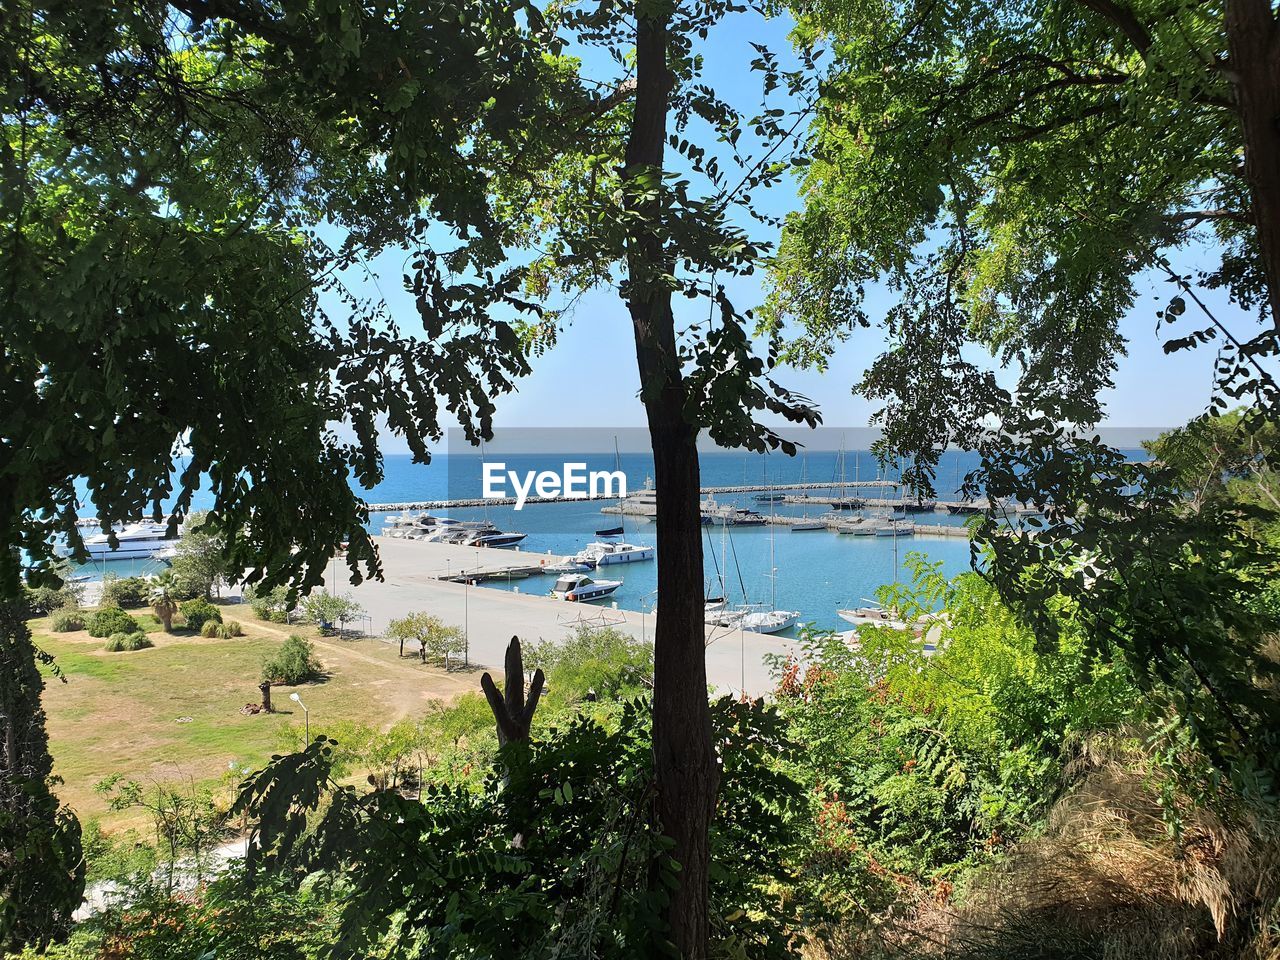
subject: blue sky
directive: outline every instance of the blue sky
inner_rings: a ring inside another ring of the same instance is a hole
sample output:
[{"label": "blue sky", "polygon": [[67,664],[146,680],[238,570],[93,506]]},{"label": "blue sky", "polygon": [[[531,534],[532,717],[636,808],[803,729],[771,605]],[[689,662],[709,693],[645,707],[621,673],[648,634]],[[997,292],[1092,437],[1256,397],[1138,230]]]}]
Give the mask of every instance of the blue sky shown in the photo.
[{"label": "blue sky", "polygon": [[[646,421],[637,395],[638,381],[629,316],[614,290],[600,289],[585,295],[556,347],[534,361],[534,371],[515,394],[497,398],[497,427],[639,427]],[[1122,325],[1129,353],[1120,359],[1114,387],[1104,395],[1109,426],[1167,429],[1200,413],[1209,399],[1214,354],[1212,348],[1166,356],[1155,330],[1155,311],[1176,292],[1154,275],[1139,280],[1139,300]],[[839,428],[865,426],[876,407],[850,391],[869,364],[884,348],[883,334],[875,328],[858,331],[835,351],[826,374],[810,370],[783,371],[777,378],[782,384],[810,397],[819,405],[825,424]],[[754,54],[749,41],[761,42],[784,54],[788,48],[786,19],[766,22],[753,13],[730,17],[706,45],[706,80],[723,96],[748,112],[757,104],[759,79],[745,68]],[[406,333],[414,329],[412,302],[398,292],[403,257],[389,251],[372,263],[380,278],[378,289],[389,297]],[[1225,322],[1238,329],[1247,330],[1254,322],[1215,291],[1200,293]],[[753,306],[763,299],[761,278],[740,279],[731,290],[740,309]],[[1216,259],[1215,249],[1184,250],[1175,259],[1175,267],[1185,271]],[[585,53],[586,71],[603,80],[611,76],[614,67],[603,53]],[[799,204],[792,184],[775,192],[768,202],[772,212],[780,213]],[[885,292],[870,293],[869,315],[878,317],[892,302]],[[407,449],[400,439],[387,437],[384,449],[393,453]],[[696,314],[705,318],[706,304],[692,304]]]}]

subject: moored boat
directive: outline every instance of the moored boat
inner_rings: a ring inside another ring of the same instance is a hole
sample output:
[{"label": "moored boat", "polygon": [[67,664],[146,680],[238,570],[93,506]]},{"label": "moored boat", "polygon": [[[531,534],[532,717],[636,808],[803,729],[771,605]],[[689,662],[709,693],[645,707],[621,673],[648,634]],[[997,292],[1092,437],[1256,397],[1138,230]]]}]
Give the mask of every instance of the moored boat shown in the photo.
[{"label": "moored boat", "polygon": [[[167,524],[150,522],[140,522],[126,525],[114,532],[116,545],[112,546],[109,535],[102,532],[84,539],[84,548],[92,560],[152,559],[161,554],[168,556],[180,537],[169,537]],[[67,556],[71,555],[70,547],[62,547],[59,552]]]},{"label": "moored boat", "polygon": [[584,573],[573,573],[560,576],[549,593],[558,599],[576,602],[588,602],[606,598],[613,593],[622,585],[622,581],[604,580],[595,580]]}]

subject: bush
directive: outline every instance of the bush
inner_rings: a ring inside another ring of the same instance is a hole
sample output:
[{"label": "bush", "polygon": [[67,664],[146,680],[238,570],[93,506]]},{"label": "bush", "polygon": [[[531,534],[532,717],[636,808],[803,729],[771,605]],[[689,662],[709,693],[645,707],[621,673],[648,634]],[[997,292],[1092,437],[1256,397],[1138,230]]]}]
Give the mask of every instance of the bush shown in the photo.
[{"label": "bush", "polygon": [[202,598],[197,598],[185,601],[179,605],[179,610],[189,628],[196,631],[202,631],[205,623],[211,621],[220,624],[222,620],[221,613],[217,607]]},{"label": "bush", "polygon": [[49,619],[49,629],[54,632],[68,632],[84,629],[85,614],[73,606],[66,606],[53,612]]},{"label": "bush", "polygon": [[98,638],[107,637],[117,633],[135,633],[140,631],[140,627],[136,619],[116,606],[108,606],[98,610],[87,617],[85,624],[90,636]]},{"label": "bush", "polygon": [[282,622],[287,619],[288,605],[288,589],[280,585],[267,591],[251,586],[246,586],[243,591],[243,599],[250,607],[257,618],[264,620]]},{"label": "bush", "polygon": [[298,635],[291,635],[274,654],[269,656],[264,660],[262,672],[262,682],[286,685],[297,685],[318,678],[321,673],[321,665],[315,657],[313,644]]},{"label": "bush", "polygon": [[201,637],[212,638],[221,638],[225,639],[243,636],[243,630],[239,622],[233,621],[222,623],[215,620],[207,620],[200,629]]},{"label": "bush", "polygon": [[147,605],[151,584],[147,578],[135,577],[120,578],[112,574],[104,575],[100,604],[105,605],[114,605],[124,608],[136,608]]},{"label": "bush", "polygon": [[31,617],[47,615],[63,607],[77,607],[83,592],[81,585],[68,582],[57,588],[46,586],[32,588],[26,587],[24,592],[27,609]]},{"label": "bush", "polygon": [[154,645],[145,634],[137,632],[118,632],[113,634],[107,639],[106,650],[111,652],[134,651],[152,647]]}]

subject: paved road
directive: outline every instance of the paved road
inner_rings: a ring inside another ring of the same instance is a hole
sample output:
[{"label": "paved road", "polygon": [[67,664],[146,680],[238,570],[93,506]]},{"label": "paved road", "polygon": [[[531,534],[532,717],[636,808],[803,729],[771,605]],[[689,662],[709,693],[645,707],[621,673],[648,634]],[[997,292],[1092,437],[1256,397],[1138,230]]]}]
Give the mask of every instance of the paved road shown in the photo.
[{"label": "paved road", "polygon": [[[386,580],[353,586],[345,581],[345,569],[336,563],[331,569],[330,589],[350,593],[369,611],[372,633],[380,634],[390,620],[412,611],[425,611],[466,629],[472,663],[500,667],[507,643],[514,634],[526,639],[561,639],[580,622],[612,625],[639,638],[651,638],[658,615],[616,610],[605,604],[571,604],[542,595],[531,595],[437,580],[436,575],[491,565],[497,561],[545,557],[549,563],[562,558],[552,556],[470,548],[411,540],[377,537]],[[742,631],[707,628],[707,668],[709,682],[720,690],[760,695],[772,689],[773,682],[763,657],[767,654],[783,654],[796,647],[795,641]],[[529,580],[539,588],[546,581]]]}]

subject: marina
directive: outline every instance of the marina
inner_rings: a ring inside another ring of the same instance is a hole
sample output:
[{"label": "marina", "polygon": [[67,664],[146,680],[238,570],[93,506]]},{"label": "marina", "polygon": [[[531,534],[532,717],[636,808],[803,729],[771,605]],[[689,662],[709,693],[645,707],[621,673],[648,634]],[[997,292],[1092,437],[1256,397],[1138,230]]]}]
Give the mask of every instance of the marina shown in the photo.
[{"label": "marina", "polygon": [[[796,637],[807,624],[824,629],[847,628],[836,614],[904,575],[907,555],[914,550],[941,564],[948,577],[970,569],[968,515],[948,509],[966,502],[939,482],[939,499],[930,510],[909,510],[894,481],[884,479],[839,481],[840,454],[808,454],[807,474],[835,477],[819,484],[804,478],[805,462],[774,457],[765,471],[765,456],[716,453],[703,457],[703,509],[733,523],[704,526],[704,591],[717,600],[708,611],[723,623],[777,608],[796,616],[776,618],[782,636]],[[480,464],[480,457],[465,457],[465,471],[443,456],[426,466],[404,457],[388,457],[385,482],[364,494],[373,505],[366,527],[377,538],[385,575],[413,574],[414,578],[546,599],[557,576],[574,573],[622,582],[605,601],[586,606],[650,615],[657,609],[656,504],[650,457],[609,452],[596,458],[593,467],[622,469],[632,491],[625,499],[528,501],[525,509],[467,495],[481,491],[464,481]],[[81,575],[155,573],[161,558],[105,562],[97,558]],[[866,505],[858,509],[832,509],[832,500],[853,498],[854,489]],[[442,548],[404,553],[392,545],[402,540],[418,548],[429,542]],[[864,450],[857,473],[875,475],[873,461]],[[957,483],[967,467],[944,462]],[[544,465],[548,458],[529,456],[516,464]],[[393,569],[406,561],[416,565],[410,572]],[[856,473],[850,451],[848,473]],[[561,613],[571,604],[555,601]],[[761,630],[776,622],[760,620]],[[776,587],[778,602],[768,605]]]}]

